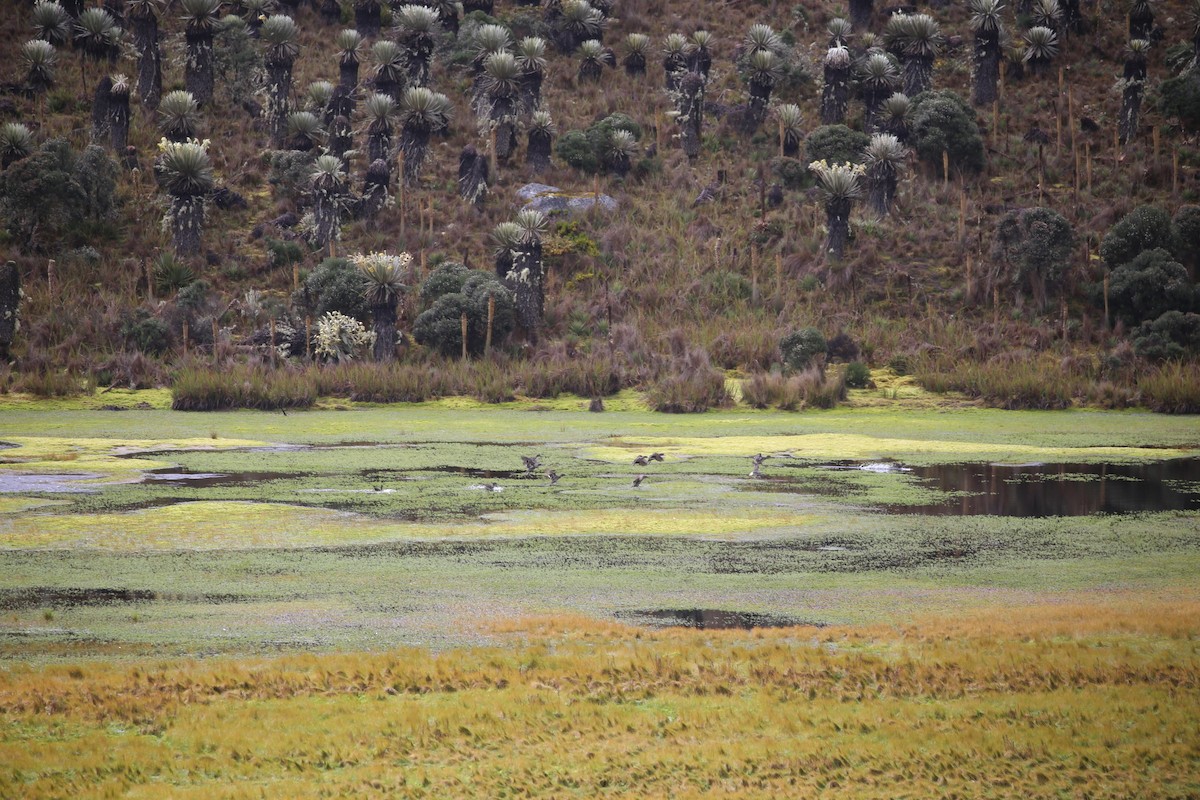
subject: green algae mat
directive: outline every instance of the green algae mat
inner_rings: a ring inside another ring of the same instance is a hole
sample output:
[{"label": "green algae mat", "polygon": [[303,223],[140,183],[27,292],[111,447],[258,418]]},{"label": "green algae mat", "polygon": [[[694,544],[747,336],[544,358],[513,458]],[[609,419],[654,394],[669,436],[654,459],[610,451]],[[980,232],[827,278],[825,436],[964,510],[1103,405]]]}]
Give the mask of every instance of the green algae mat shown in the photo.
[{"label": "green algae mat", "polygon": [[651,625],[678,619],[744,619],[825,624],[858,624],[1086,590],[1191,591],[1200,565],[1200,426],[1195,419],[1128,412],[1011,412],[973,408],[861,408],[799,413],[740,411],[668,416],[635,410],[586,413],[576,401],[489,407],[457,402],[388,406],[342,406],[299,413],[178,413],[132,394],[118,399],[126,411],[10,404],[0,418],[0,656],[12,659],[389,648],[403,643],[443,647],[487,641],[496,621],[565,612]]}]

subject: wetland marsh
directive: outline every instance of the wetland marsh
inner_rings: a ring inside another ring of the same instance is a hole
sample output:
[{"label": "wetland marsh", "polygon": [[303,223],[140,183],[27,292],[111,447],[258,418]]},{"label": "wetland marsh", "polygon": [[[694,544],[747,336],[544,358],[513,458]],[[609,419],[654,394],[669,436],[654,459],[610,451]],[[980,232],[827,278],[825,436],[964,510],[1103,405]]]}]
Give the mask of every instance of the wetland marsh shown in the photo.
[{"label": "wetland marsh", "polygon": [[[6,408],[0,421],[0,605],[0,794],[152,797],[165,783],[176,797],[445,796],[705,796],[716,787],[745,798],[853,787],[855,796],[890,796],[888,786],[920,787],[924,796],[947,796],[979,786],[1088,786],[1095,796],[1184,796],[1194,789],[1195,717],[1164,711],[1197,706],[1196,614],[1200,551],[1195,419],[1126,412],[1013,412],[968,408],[857,408],[796,414],[736,410],[688,416],[516,404],[491,408],[448,402],[288,413]],[[1104,738],[1096,725],[1116,726],[1120,708],[1155,717],[1158,723]],[[1049,715],[1067,729],[1024,728],[1012,715]],[[699,731],[708,727],[742,738],[736,747]],[[596,758],[553,744],[565,733]],[[540,467],[527,473],[521,457],[538,455]],[[215,741],[232,724],[247,734]],[[377,721],[361,728],[364,703]]]}]

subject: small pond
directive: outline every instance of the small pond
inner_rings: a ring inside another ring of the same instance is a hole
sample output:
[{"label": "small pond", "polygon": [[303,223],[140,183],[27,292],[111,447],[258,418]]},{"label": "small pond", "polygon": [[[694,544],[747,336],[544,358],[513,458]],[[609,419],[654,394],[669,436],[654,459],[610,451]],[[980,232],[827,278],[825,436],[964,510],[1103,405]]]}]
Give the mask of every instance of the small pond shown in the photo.
[{"label": "small pond", "polygon": [[920,505],[888,505],[888,513],[934,515],[988,515],[1022,517],[1078,516],[1180,510],[1200,510],[1200,457],[1137,464],[1024,464],[1020,465],[981,463],[905,467],[923,486],[954,495],[943,503]]}]

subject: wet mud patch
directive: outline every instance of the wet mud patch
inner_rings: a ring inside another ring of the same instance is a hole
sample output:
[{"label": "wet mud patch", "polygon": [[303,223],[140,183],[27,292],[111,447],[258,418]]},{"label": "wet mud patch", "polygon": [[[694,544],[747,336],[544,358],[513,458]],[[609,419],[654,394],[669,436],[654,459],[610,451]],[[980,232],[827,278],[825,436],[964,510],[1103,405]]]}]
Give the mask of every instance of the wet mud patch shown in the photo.
[{"label": "wet mud patch", "polygon": [[98,479],[106,476],[98,473],[41,474],[0,472],[0,493],[34,494],[39,493],[93,493],[98,491],[98,487],[80,484],[81,480]]},{"label": "wet mud patch", "polygon": [[957,516],[986,515],[1034,518],[1190,510],[1200,510],[1200,457],[1138,464],[954,464],[913,467],[912,474],[923,486],[952,495],[946,502],[920,505],[891,505],[884,507],[889,513]]},{"label": "wet mud patch", "polygon": [[127,605],[151,602],[156,598],[154,591],[119,588],[89,588],[30,587],[0,590],[0,610],[13,611],[52,607],[57,608],[86,607]]},{"label": "wet mud patch", "polygon": [[802,626],[823,627],[825,624],[787,616],[754,612],[733,611],[716,609],[656,609],[619,612],[615,616],[623,622],[652,627],[684,627],[702,630],[752,630],[758,628],[778,628]]},{"label": "wet mud patch", "polygon": [[195,593],[164,592],[144,589],[79,587],[24,587],[20,588],[0,589],[0,611],[19,611],[44,608],[57,608],[102,607],[145,604],[154,602],[217,605],[253,602],[256,598],[247,594],[211,592]]},{"label": "wet mud patch", "polygon": [[[473,478],[490,479],[513,479],[530,476],[532,474],[522,470],[491,470],[457,466],[440,466],[416,470],[418,472],[431,472],[455,474]],[[540,472],[535,472],[531,476],[540,477]]]},{"label": "wet mud patch", "polygon": [[237,486],[251,486],[275,480],[286,480],[302,477],[305,473],[291,472],[244,472],[222,473],[190,472],[183,470],[158,470],[147,472],[141,483],[149,485],[202,488]]}]

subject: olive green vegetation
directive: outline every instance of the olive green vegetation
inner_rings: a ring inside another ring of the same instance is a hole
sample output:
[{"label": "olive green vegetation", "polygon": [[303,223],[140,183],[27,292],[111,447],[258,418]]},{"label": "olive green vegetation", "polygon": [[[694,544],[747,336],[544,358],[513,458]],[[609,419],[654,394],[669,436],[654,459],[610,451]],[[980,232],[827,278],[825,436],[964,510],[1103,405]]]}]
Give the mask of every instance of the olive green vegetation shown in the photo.
[{"label": "olive green vegetation", "polygon": [[[604,618],[660,608],[713,608],[777,614],[803,622],[860,624],[1090,589],[1189,590],[1200,567],[1200,529],[1195,512],[1064,518],[937,517],[882,514],[884,506],[928,504],[951,497],[906,473],[827,469],[822,465],[841,460],[897,459],[912,464],[981,461],[1077,463],[1150,460],[1193,453],[1199,437],[1193,419],[1132,412],[1011,412],[975,408],[871,407],[794,414],[740,410],[679,417],[639,411],[601,413],[547,409],[539,404],[478,408],[443,402],[289,413],[7,409],[0,420],[0,469],[0,482],[37,472],[82,492],[21,490],[0,495],[0,656],[21,659],[272,652],[279,649],[374,650],[409,644],[446,647],[489,640],[483,621],[568,612]],[[750,454],[770,454],[758,479],[749,478]],[[544,466],[526,475],[520,457],[539,453]],[[633,457],[658,451],[665,460],[639,467]],[[141,482],[145,470],[167,471],[166,480]],[[553,487],[543,474],[549,468],[565,476]],[[178,478],[183,472],[228,479]]]}]

